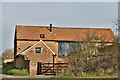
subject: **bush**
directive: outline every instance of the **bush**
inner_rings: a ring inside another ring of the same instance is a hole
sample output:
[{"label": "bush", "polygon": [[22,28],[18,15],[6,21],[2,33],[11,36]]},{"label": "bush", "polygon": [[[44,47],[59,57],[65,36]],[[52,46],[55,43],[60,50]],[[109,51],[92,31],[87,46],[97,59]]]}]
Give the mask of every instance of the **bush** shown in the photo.
[{"label": "bush", "polygon": [[22,76],[28,75],[29,73],[27,69],[20,69],[13,67],[9,66],[6,66],[2,67],[2,73],[5,74],[11,75]]},{"label": "bush", "polygon": [[8,71],[7,74],[10,75],[20,76],[24,76],[29,74],[27,69],[21,69],[23,70],[17,69],[12,69]]},{"label": "bush", "polygon": [[8,70],[11,70],[12,68],[8,66],[4,66],[6,67],[2,67],[2,72],[3,74],[7,74]]}]

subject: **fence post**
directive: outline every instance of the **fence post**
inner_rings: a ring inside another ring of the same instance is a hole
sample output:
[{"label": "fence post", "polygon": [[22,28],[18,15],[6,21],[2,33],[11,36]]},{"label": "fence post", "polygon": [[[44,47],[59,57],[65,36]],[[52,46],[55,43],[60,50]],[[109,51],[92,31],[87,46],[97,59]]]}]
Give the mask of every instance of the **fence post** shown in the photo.
[{"label": "fence post", "polygon": [[55,64],[54,66],[55,56],[57,55],[52,55],[53,57],[53,71],[55,74],[54,69],[54,68]]}]

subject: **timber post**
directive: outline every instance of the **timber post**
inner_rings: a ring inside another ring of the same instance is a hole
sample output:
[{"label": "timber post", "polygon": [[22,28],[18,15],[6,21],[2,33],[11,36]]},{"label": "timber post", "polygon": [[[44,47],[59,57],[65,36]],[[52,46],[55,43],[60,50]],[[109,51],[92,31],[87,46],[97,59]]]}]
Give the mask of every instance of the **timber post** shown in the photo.
[{"label": "timber post", "polygon": [[54,66],[55,62],[55,58],[56,54],[51,56],[53,56],[53,71],[55,74],[54,69],[55,64]]}]

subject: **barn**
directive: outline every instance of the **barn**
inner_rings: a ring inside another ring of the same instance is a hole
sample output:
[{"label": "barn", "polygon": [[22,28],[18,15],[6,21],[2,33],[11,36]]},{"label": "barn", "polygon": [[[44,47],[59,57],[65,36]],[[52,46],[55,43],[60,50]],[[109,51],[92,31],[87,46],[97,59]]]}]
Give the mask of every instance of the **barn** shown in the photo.
[{"label": "barn", "polygon": [[[67,63],[65,59],[65,56],[67,56],[67,52],[69,48],[69,44],[73,42],[74,41],[81,41],[81,42],[86,38],[86,34],[93,34],[99,38],[102,36],[103,37],[105,37],[105,42],[110,45],[114,40],[115,37],[114,34],[111,29],[101,28],[74,28],[62,27],[58,27],[52,26],[52,24],[48,25],[50,26],[32,26],[16,25],[15,31],[14,46],[14,59],[15,65],[16,67],[21,69],[23,68],[27,68],[29,71],[30,75],[35,75],[44,74],[48,72],[55,73],[57,73],[63,71],[63,69],[67,67],[68,64]],[[99,44],[100,40],[95,39],[97,40],[93,41],[97,44]],[[59,67],[59,71],[58,68],[56,71],[56,66]]]}]

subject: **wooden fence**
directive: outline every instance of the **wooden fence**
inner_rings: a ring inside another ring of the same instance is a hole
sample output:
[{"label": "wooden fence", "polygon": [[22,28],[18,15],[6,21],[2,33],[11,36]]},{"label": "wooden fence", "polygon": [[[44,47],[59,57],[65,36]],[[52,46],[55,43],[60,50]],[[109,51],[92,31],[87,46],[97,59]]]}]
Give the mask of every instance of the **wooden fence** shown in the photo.
[{"label": "wooden fence", "polygon": [[64,69],[65,71],[68,67],[68,63],[53,63],[55,64],[51,63],[41,63],[41,74],[58,74],[64,72]]}]

